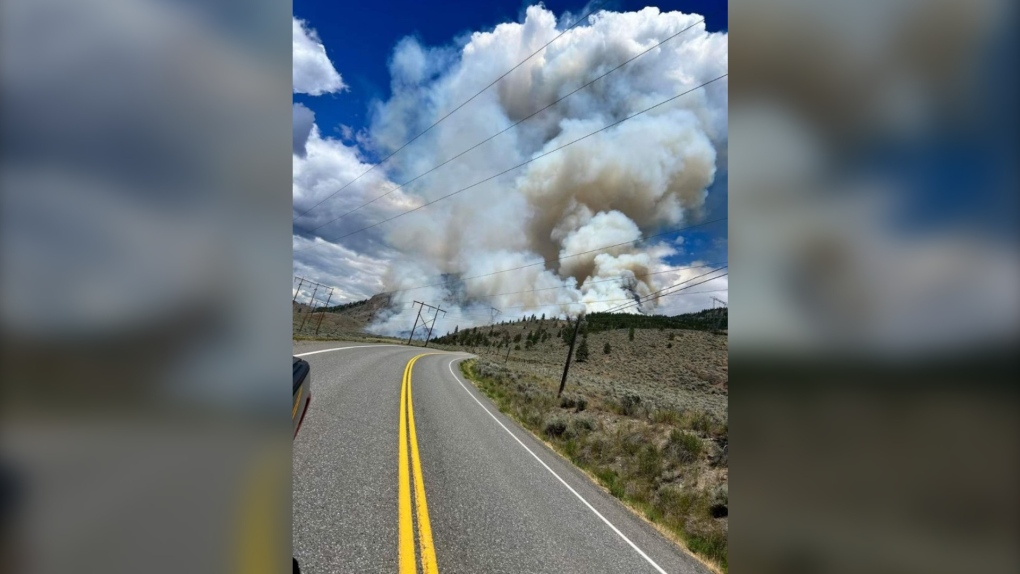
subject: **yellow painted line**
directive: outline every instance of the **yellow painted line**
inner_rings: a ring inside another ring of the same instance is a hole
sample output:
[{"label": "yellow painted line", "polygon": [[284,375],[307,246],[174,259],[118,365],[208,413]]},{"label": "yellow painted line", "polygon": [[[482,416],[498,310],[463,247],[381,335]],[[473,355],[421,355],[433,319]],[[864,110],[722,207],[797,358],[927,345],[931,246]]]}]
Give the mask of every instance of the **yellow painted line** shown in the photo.
[{"label": "yellow painted line", "polygon": [[292,419],[295,417],[298,410],[300,404],[300,400],[303,394],[304,386],[300,386],[298,391],[298,395],[295,400],[292,410]]},{"label": "yellow painted line", "polygon": [[417,512],[419,536],[419,544],[423,574],[438,574],[438,570],[435,553],[429,516],[428,512],[415,426],[411,377],[411,368],[418,358],[425,355],[419,355],[409,362],[407,377],[407,395],[412,465],[415,488],[415,497]]},{"label": "yellow painted line", "polygon": [[415,362],[413,358],[405,368],[402,382],[400,404],[399,439],[398,492],[399,540],[399,574],[417,574],[412,517],[410,480],[408,467],[407,424],[407,396],[410,366]]},{"label": "yellow painted line", "polygon": [[[413,520],[411,499],[413,493],[418,529],[418,548],[421,561],[423,574],[438,574],[438,570],[427,505],[413,410],[412,385],[412,368],[419,358],[431,353],[414,356],[406,365],[402,380],[399,431],[398,509],[399,527],[399,574],[417,574],[417,556],[415,550]],[[413,471],[414,492],[411,487],[411,475]]]}]

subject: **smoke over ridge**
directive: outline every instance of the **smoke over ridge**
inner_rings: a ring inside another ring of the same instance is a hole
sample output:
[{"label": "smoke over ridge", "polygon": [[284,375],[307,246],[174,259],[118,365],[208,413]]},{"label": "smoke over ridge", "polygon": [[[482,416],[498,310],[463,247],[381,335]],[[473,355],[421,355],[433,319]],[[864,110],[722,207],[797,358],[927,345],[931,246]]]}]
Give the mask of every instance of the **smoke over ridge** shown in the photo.
[{"label": "smoke over ridge", "polygon": [[[640,239],[650,234],[699,221],[727,141],[727,82],[723,79],[472,189],[342,241],[367,253],[387,253],[393,259],[381,279],[382,291],[394,291],[392,309],[380,315],[370,329],[381,334],[407,333],[417,311],[409,304],[421,299],[449,310],[442,323],[462,327],[489,323],[489,307],[507,308],[499,320],[534,313],[552,316],[604,310],[706,271],[697,269],[650,275],[668,267],[666,259],[683,249],[682,243],[636,243],[574,257],[565,256]],[[350,217],[325,235],[337,237],[447,194],[561,146],[723,74],[727,68],[727,34],[706,32],[699,16],[648,8],[632,13],[600,12],[561,38],[382,165],[388,180],[346,189],[332,216],[339,215],[444,161],[554,101],[684,28],[689,30],[498,137]],[[490,31],[474,33],[454,47],[427,47],[410,37],[398,43],[390,63],[392,97],[373,106],[370,126],[359,142],[383,158],[560,33],[564,26],[545,7],[531,6],[523,22],[501,24]],[[320,191],[300,198],[307,207],[325,196]],[[447,278],[441,286],[401,291],[436,281],[437,276]],[[519,270],[471,279],[476,276],[529,265]],[[655,309],[654,298],[642,310]]]}]

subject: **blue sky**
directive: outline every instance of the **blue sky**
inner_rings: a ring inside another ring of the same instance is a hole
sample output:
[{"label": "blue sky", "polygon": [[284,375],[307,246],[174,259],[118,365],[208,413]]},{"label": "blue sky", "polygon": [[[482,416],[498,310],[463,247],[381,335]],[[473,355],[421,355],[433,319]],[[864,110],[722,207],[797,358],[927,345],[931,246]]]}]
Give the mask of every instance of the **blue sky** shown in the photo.
[{"label": "blue sky", "polygon": [[[579,36],[558,46],[560,69],[517,71],[483,97],[453,115],[449,121],[355,185],[333,197],[333,193],[387,153],[370,150],[366,142],[391,151],[467,96],[517,63],[500,57],[501,50],[521,51],[527,10],[531,2],[447,2],[442,5],[406,1],[365,3],[354,9],[331,2],[294,1],[294,17],[303,22],[311,40],[313,67],[317,82],[326,89],[294,94],[295,104],[308,109],[297,113],[314,116],[316,134],[309,139],[307,155],[295,147],[295,214],[300,214],[316,205],[309,215],[295,217],[295,273],[341,288],[341,301],[362,298],[409,282],[394,277],[393,269],[424,260],[423,277],[437,274],[474,275],[477,269],[501,268],[530,259],[495,260],[509,250],[520,256],[543,257],[547,262],[569,245],[560,239],[547,246],[550,228],[538,231],[538,243],[520,247],[510,237],[506,245],[488,245],[493,261],[451,262],[478,246],[478,240],[456,246],[461,237],[444,246],[444,256],[431,246],[450,228],[451,213],[463,213],[465,202],[472,217],[498,217],[501,208],[476,206],[502,203],[508,196],[527,197],[523,189],[512,189],[527,179],[531,166],[493,183],[490,190],[481,188],[396,223],[358,234],[363,226],[406,211],[406,206],[433,199],[457,186],[495,174],[523,158],[531,157],[558,136],[548,133],[541,116],[490,145],[489,157],[464,158],[439,172],[349,217],[345,215],[354,207],[446,158],[492,133],[491,128],[533,109],[557,90],[566,90],[636,54],[636,50],[690,25],[697,28],[653,53],[602,81],[587,93],[581,93],[556,108],[561,134],[571,122],[585,121],[596,127],[696,85],[726,71],[727,2],[664,2],[652,5],[660,10],[610,22],[587,37]],[[632,133],[639,145],[660,146],[650,150],[664,156],[655,166],[666,170],[666,180],[699,172],[700,151],[686,147],[701,138],[713,139],[715,174],[704,202],[696,209],[685,204],[682,226],[726,217],[728,208],[726,163],[725,106],[726,83],[719,83],[699,98],[697,93],[679,106],[693,112],[701,125],[690,134],[684,120],[673,130],[650,119],[646,130],[661,131],[659,143],[643,142],[644,132]],[[682,242],[675,236],[658,237],[654,243],[662,245],[654,269],[697,262],[725,262],[727,258],[727,221],[720,221],[682,233]],[[609,227],[584,230],[593,215],[622,210],[618,200],[602,198],[610,203],[581,203],[592,209],[587,215],[556,212],[561,224],[573,217],[582,218],[565,233],[575,241],[569,252],[619,241],[620,221],[598,220]],[[668,196],[649,197],[642,206],[632,204],[623,224],[640,227],[640,236],[659,234],[675,225],[679,216],[659,216],[647,211],[650,201],[657,202]],[[560,29],[593,6],[575,2],[551,1],[542,4]],[[472,32],[491,32],[496,25],[508,23],[518,26],[510,36],[491,36],[495,41],[510,43],[487,49],[471,39]],[[624,17],[650,6],[644,2],[609,0],[595,5]],[[543,75],[545,83],[523,88],[529,92],[522,101],[495,91],[521,88],[520,80],[536,72]],[[615,128],[606,132],[605,146],[587,150],[585,158],[606,152],[611,163],[619,154],[612,149],[614,138],[626,133]],[[485,232],[505,235],[535,232],[530,223],[500,227],[505,221]],[[642,180],[646,162],[640,153],[620,165]],[[528,21],[548,39],[552,26],[528,11]],[[536,208],[514,204],[515,221],[527,221]],[[399,238],[402,227],[420,227],[418,239]],[[632,183],[611,183],[618,198],[631,197],[631,192],[622,192]],[[463,47],[470,41],[479,55],[470,64]],[[589,61],[584,67],[563,71],[563,62]],[[691,191],[686,192],[674,191],[676,201],[691,202]],[[435,218],[432,229],[426,232],[420,218]],[[298,83],[298,45],[295,39],[295,87]],[[704,16],[704,24],[677,12]],[[322,46],[325,50],[327,74],[322,75]],[[522,102],[526,110],[513,111],[514,102]],[[596,243],[576,243],[583,234]],[[679,251],[673,255],[664,252],[669,244]],[[578,270],[574,275],[580,284],[585,275]],[[682,165],[690,160],[695,167],[690,171]],[[491,98],[498,98],[497,110],[491,107]],[[604,269],[588,278],[603,278]],[[695,301],[680,296],[670,301]],[[596,187],[610,180],[596,179]],[[676,156],[667,155],[673,149],[680,150]],[[700,304],[711,303],[706,294]],[[564,173],[560,166],[550,173]]]},{"label": "blue sky", "polygon": [[[339,125],[348,125],[356,131],[366,127],[369,104],[375,99],[387,100],[390,96],[390,80],[388,64],[397,41],[407,36],[414,36],[427,46],[446,45],[473,31],[489,29],[502,22],[520,20],[524,9],[534,2],[505,1],[447,0],[438,8],[437,3],[412,0],[363,1],[355,7],[345,3],[325,1],[295,0],[293,4],[294,17],[307,21],[314,27],[349,89],[343,93],[318,96],[295,94],[294,99],[315,112],[317,122],[326,135],[339,135]],[[728,27],[728,3],[724,1],[703,2],[687,0],[652,3],[628,0],[607,0],[598,5],[610,9],[624,11],[638,10],[646,6],[655,6],[664,11],[694,12],[705,16],[708,31],[726,31]],[[583,14],[590,5],[582,2],[553,0],[542,3],[558,15],[567,11],[577,15]]]}]

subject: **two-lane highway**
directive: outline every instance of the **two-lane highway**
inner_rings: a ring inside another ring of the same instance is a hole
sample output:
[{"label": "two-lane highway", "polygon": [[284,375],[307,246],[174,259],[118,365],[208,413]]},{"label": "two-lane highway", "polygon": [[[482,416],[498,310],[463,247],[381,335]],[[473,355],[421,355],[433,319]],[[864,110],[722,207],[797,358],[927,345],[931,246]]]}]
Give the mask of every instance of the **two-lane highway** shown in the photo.
[{"label": "two-lane highway", "polygon": [[498,410],[468,382],[461,379],[457,363],[470,355],[404,346],[339,344],[321,347],[302,356],[312,365],[312,405],[294,446],[293,521],[295,555],[306,573],[498,573],[704,573],[707,569],[632,513]]}]

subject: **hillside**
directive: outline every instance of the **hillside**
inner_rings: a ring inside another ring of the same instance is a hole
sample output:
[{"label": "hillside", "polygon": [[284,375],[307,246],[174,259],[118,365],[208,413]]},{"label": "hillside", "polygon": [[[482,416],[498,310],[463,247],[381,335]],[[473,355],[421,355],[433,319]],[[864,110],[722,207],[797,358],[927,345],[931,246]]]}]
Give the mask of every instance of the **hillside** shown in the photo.
[{"label": "hillside", "polygon": [[[595,395],[615,400],[627,396],[637,396],[650,408],[699,409],[725,422],[728,387],[728,340],[724,331],[728,318],[725,308],[670,317],[596,313],[587,316],[580,332],[581,341],[587,341],[588,357],[586,361],[572,361],[569,385],[582,385]],[[562,320],[532,317],[512,322],[504,322],[488,327],[477,327],[451,332],[430,342],[430,346],[450,350],[465,350],[510,366],[516,371],[556,381],[560,378],[574,324]],[[317,339],[362,339],[367,336],[364,330],[378,313],[390,303],[389,295],[377,295],[369,299],[330,307],[323,315]],[[314,337],[319,311],[314,312],[300,329],[308,309],[306,305],[296,304],[293,327],[295,337]],[[717,324],[722,332],[711,331]],[[609,354],[604,352],[608,342]]]},{"label": "hillside", "polygon": [[[390,296],[386,294],[379,294],[369,299],[340,305],[327,307],[322,315],[322,320],[317,337],[325,339],[348,338],[354,337],[359,338],[365,335],[364,330],[373,320],[377,312],[387,307],[390,303]],[[317,309],[305,320],[305,315],[310,310],[306,304],[294,304],[293,323],[293,336],[303,336],[308,337],[315,336],[315,331],[322,309]],[[304,321],[304,329],[300,328]]]},{"label": "hillside", "polygon": [[[632,341],[629,328],[606,329],[606,321],[598,319],[582,326],[578,347],[583,340],[588,344],[587,361],[572,361],[567,389],[577,384],[597,396],[618,400],[626,396],[637,396],[650,408],[697,409],[709,412],[718,420],[726,421],[728,385],[728,337],[722,333],[686,329],[634,328]],[[502,363],[509,353],[508,364],[513,370],[559,382],[573,329],[563,320],[528,320],[467,329],[438,338],[429,346],[451,350],[465,350]],[[628,320],[636,323],[653,318],[636,316]],[[660,318],[681,323],[682,316]],[[604,352],[608,342],[609,353]]]}]

